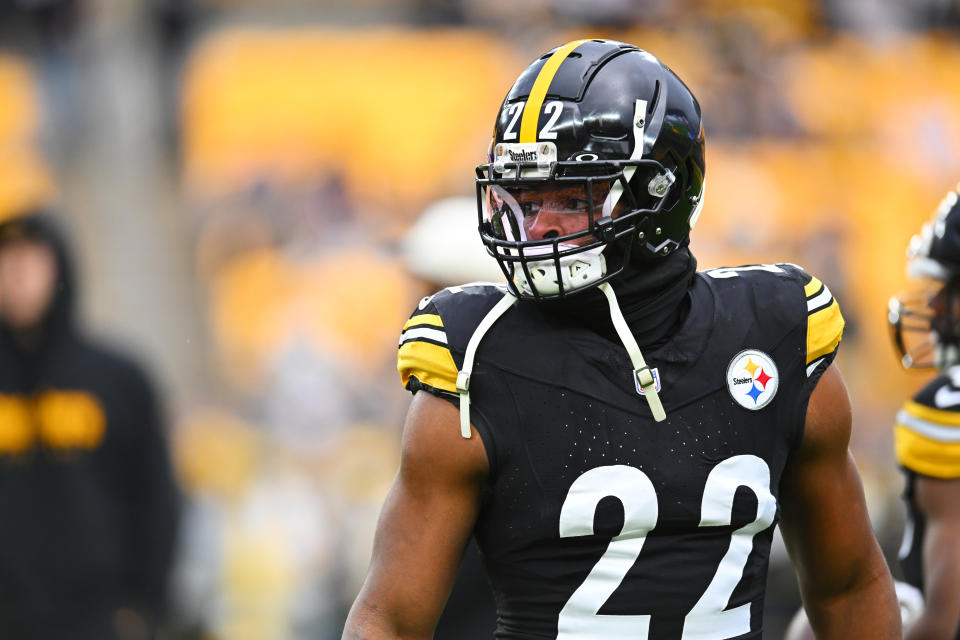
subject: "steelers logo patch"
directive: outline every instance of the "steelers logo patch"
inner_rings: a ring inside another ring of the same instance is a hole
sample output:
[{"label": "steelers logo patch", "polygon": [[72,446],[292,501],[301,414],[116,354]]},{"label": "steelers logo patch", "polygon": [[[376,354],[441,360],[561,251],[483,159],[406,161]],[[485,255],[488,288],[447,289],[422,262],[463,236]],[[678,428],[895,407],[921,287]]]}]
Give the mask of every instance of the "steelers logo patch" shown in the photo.
[{"label": "steelers logo patch", "polygon": [[729,391],[733,399],[744,408],[751,410],[759,410],[766,406],[774,397],[778,388],[779,374],[772,358],[759,350],[747,349],[737,354],[731,361],[727,371],[727,382]]}]

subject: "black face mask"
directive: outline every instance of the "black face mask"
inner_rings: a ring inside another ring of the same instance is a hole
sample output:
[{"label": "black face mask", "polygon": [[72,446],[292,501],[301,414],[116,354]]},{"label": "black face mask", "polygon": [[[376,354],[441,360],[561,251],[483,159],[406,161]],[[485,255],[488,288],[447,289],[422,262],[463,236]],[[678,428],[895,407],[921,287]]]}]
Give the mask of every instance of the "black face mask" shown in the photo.
[{"label": "black face mask", "polygon": [[[689,310],[689,291],[696,273],[697,261],[685,245],[664,258],[632,265],[621,275],[610,282],[618,300],[622,312],[639,345],[643,348],[655,347],[666,340],[678,324],[682,322]],[[563,300],[540,303],[549,313],[563,315],[617,341],[603,294],[595,289]]]}]

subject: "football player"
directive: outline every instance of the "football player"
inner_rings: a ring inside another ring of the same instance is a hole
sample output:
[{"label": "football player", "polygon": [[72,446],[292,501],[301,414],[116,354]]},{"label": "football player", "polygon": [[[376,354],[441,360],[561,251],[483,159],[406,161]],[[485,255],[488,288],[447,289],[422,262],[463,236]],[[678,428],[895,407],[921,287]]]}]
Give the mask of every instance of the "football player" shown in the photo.
[{"label": "football player", "polygon": [[896,456],[906,478],[904,497],[907,508],[907,522],[899,555],[905,579],[924,593],[925,607],[912,624],[906,625],[905,638],[912,640],[927,639],[960,640],[960,199],[957,191],[951,191],[942,202],[933,219],[911,240],[908,250],[908,272],[916,285],[912,290],[891,299],[888,315],[896,348],[905,367],[917,369],[937,369],[940,374],[903,405],[897,416],[895,431]]},{"label": "football player", "polygon": [[711,640],[761,638],[765,576],[773,529],[779,521],[794,559],[810,618],[823,638],[900,638],[893,584],[867,519],[859,476],[847,449],[851,419],[846,389],[833,361],[844,323],[837,304],[826,285],[792,264],[755,265],[698,272],[687,242],[704,200],[704,137],[699,104],[682,81],[656,58],[632,45],[606,40],[578,40],[556,48],[531,63],[511,88],[499,111],[487,163],[476,168],[480,237],[505,274],[506,285],[472,284],[448,288],[420,302],[401,333],[398,368],[414,397],[405,423],[401,467],[381,515],[369,575],[348,616],[344,638],[430,638],[470,533],[476,536],[498,605],[497,638],[609,638]]}]

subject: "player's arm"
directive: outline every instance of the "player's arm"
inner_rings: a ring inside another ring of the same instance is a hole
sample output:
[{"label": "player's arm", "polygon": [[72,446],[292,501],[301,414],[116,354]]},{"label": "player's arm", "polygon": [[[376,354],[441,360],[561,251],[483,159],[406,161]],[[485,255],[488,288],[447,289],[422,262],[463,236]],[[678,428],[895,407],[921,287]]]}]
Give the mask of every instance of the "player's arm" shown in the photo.
[{"label": "player's arm", "polygon": [[431,638],[454,581],[458,567],[478,513],[482,488],[488,473],[487,457],[481,440],[475,430],[472,439],[463,439],[460,434],[458,410],[449,403],[426,392],[418,392],[414,396],[405,424],[400,469],[380,515],[371,564],[366,580],[349,614],[343,635],[344,640],[403,638]]},{"label": "player's arm", "polygon": [[820,379],[809,400],[802,442],[788,464],[781,488],[782,517],[781,529],[798,576],[802,597],[812,626],[820,640],[891,640],[901,638],[901,624],[893,582],[871,528],[859,475],[848,448],[852,420],[849,400],[838,369],[832,364]]},{"label": "player's arm", "polygon": [[942,479],[918,475],[913,489],[918,510],[924,514],[926,524],[922,551],[924,572],[924,595],[925,605],[923,613],[905,632],[906,640],[953,640],[960,625],[960,478]]}]

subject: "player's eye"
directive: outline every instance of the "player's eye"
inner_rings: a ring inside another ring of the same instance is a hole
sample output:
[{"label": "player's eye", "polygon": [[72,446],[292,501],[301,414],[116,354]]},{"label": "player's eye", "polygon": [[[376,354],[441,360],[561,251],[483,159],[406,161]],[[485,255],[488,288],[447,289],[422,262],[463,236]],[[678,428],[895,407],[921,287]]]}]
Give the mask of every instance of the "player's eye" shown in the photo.
[{"label": "player's eye", "polygon": [[539,212],[542,207],[542,202],[538,201],[525,201],[519,203],[522,212],[524,216],[532,216]]},{"label": "player's eye", "polygon": [[566,204],[566,209],[570,211],[581,211],[585,212],[589,210],[589,201],[585,199],[577,198],[570,198]]}]

